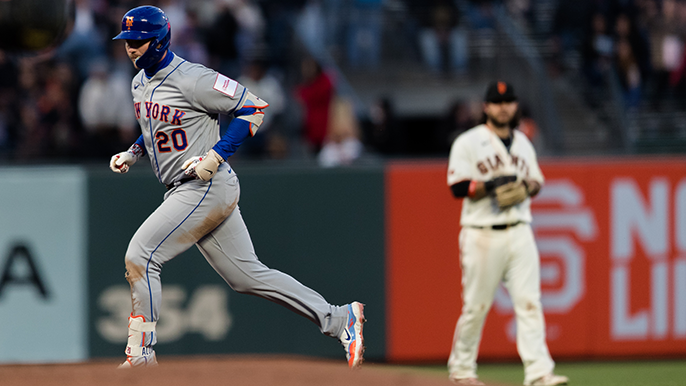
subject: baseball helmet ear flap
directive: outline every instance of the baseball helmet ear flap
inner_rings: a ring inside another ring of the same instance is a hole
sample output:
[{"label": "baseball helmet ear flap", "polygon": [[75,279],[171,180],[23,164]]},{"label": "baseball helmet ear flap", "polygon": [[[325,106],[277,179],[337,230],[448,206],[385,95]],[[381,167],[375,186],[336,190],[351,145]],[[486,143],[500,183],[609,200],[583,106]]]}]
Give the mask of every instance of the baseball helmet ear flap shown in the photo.
[{"label": "baseball helmet ear flap", "polygon": [[171,39],[171,29],[169,21],[165,13],[159,8],[152,6],[140,6],[127,12],[122,19],[122,31],[112,40],[150,40],[150,44],[148,49],[142,56],[137,59],[135,63],[138,68],[148,68],[154,65],[161,60],[170,45]]}]

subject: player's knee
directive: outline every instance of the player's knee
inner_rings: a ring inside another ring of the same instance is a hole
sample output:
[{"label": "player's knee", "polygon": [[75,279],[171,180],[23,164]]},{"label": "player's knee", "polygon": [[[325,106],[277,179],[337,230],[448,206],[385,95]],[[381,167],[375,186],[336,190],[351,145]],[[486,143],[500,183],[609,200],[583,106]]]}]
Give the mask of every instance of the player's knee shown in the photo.
[{"label": "player's knee", "polygon": [[484,303],[475,303],[477,304],[465,305],[463,308],[462,313],[466,315],[470,316],[474,318],[483,318],[488,312],[490,308],[490,304]]},{"label": "player's knee", "polygon": [[538,313],[542,311],[542,305],[540,299],[529,297],[520,297],[522,298],[513,299],[514,304],[515,308],[518,312],[531,313]]},{"label": "player's knee", "polygon": [[142,264],[140,260],[127,254],[125,258],[125,266],[126,270],[125,275],[126,280],[132,285],[139,280],[145,278],[146,265]]},{"label": "player's knee", "polygon": [[153,261],[149,261],[149,254],[138,248],[133,248],[130,244],[126,252],[124,261],[126,270],[125,276],[128,282],[132,285],[139,280],[143,279],[145,280],[147,275],[150,273],[158,274],[161,270],[161,266]]}]

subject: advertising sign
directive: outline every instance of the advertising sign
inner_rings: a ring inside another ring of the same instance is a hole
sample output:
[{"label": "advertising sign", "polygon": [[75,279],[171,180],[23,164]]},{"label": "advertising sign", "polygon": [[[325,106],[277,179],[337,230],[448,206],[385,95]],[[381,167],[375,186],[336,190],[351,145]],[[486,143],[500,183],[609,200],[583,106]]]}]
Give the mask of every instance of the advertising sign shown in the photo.
[{"label": "advertising sign", "polygon": [[[532,204],[533,224],[541,260],[541,282],[548,343],[553,357],[647,357],[686,354],[686,164],[672,159],[642,159],[614,161],[541,162],[547,184]],[[452,197],[445,178],[447,163],[435,162],[416,167],[400,163],[390,167],[387,179],[388,250],[389,358],[398,360],[447,358],[461,305],[458,242],[460,201]],[[517,358],[515,342],[516,327],[512,304],[505,289],[500,287],[496,295],[484,329],[480,353],[481,358]],[[409,331],[424,331],[416,340],[408,340]]]},{"label": "advertising sign", "polygon": [[0,363],[72,362],[87,359],[87,345],[85,241],[85,173],[79,168],[8,168],[0,170],[0,256]]}]

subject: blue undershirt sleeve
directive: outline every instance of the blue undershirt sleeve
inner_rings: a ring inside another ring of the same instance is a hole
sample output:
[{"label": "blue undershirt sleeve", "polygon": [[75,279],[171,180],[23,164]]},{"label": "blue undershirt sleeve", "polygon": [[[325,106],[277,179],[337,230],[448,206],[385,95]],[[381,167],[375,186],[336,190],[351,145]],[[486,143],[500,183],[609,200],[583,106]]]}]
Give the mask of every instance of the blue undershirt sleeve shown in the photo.
[{"label": "blue undershirt sleeve", "polygon": [[258,110],[253,107],[244,107],[234,112],[234,118],[228,126],[225,134],[213,148],[224,160],[233,155],[244,140],[252,135],[251,128],[252,123],[243,119],[238,119],[239,116],[244,115],[252,115]]},{"label": "blue undershirt sleeve", "polygon": [[146,149],[144,141],[143,135],[141,134],[134,144],[139,146],[140,147],[142,151],[142,155],[146,155]]}]

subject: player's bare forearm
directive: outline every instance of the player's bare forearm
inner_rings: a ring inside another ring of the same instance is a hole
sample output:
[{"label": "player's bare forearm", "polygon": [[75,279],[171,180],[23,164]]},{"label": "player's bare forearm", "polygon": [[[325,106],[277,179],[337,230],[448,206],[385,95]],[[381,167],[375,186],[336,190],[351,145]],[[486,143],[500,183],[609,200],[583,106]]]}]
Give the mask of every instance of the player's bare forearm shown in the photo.
[{"label": "player's bare forearm", "polygon": [[487,190],[483,181],[476,181],[475,184],[473,193],[470,197],[473,201],[479,200],[487,196],[488,194]]},{"label": "player's bare forearm", "polygon": [[525,179],[524,183],[527,189],[528,195],[531,197],[533,197],[539,193],[541,189],[541,185],[538,181],[531,179]]}]

